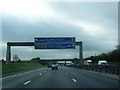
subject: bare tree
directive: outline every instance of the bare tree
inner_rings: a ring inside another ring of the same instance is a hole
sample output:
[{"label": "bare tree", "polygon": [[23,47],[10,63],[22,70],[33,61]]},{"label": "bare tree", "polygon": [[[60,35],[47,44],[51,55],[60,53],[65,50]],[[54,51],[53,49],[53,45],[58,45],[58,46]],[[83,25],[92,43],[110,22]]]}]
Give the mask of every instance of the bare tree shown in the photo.
[{"label": "bare tree", "polygon": [[16,53],[13,57],[13,61],[18,61],[19,59],[18,55]]},{"label": "bare tree", "polygon": [[119,43],[116,47],[119,52],[120,50],[120,45]]}]

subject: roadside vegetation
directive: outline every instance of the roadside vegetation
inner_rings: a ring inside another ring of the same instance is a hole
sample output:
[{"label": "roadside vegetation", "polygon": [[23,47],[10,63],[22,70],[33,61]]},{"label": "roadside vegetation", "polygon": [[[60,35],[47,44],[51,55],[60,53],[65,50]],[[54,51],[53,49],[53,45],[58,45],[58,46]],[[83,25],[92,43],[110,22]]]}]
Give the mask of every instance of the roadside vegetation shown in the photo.
[{"label": "roadside vegetation", "polygon": [[109,65],[120,65],[120,44],[116,46],[116,49],[110,52],[106,53],[102,53],[99,55],[92,56],[85,58],[86,59],[84,60],[89,59],[93,61],[93,63],[97,63],[99,59],[100,60],[107,60]]},{"label": "roadside vegetation", "polygon": [[2,74],[14,72],[26,70],[35,69],[45,67],[43,65],[36,63],[21,63],[17,62],[17,63],[6,64],[2,64]]},{"label": "roadside vegetation", "polygon": [[49,65],[49,62],[47,62],[43,60],[42,61],[39,57],[33,58],[30,60],[22,60],[16,55],[14,55],[14,57],[13,62],[12,60],[10,64],[6,64],[6,61],[2,59],[1,61],[0,59],[0,66],[2,67],[1,71],[2,69],[2,74],[5,74],[15,72],[21,71],[34,69],[46,67]]},{"label": "roadside vegetation", "polygon": [[3,60],[1,60],[2,65],[1,63],[2,67],[2,74],[4,74],[14,72],[28,70],[40,68],[46,67],[46,65],[42,62],[40,58],[36,57],[38,58],[34,58],[28,61],[29,60],[25,60],[23,61],[19,59],[18,61],[11,61],[11,63],[9,64],[5,64],[7,63]]}]

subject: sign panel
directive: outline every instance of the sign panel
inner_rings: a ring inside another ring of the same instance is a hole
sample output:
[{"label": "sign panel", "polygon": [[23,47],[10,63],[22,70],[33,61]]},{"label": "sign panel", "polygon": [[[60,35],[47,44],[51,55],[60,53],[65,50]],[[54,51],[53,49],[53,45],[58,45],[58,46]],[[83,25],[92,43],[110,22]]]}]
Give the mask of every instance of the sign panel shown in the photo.
[{"label": "sign panel", "polygon": [[35,40],[35,49],[74,49],[75,47],[75,37],[61,37],[57,38],[53,37],[54,38],[50,37],[52,38],[42,38],[36,37]]}]

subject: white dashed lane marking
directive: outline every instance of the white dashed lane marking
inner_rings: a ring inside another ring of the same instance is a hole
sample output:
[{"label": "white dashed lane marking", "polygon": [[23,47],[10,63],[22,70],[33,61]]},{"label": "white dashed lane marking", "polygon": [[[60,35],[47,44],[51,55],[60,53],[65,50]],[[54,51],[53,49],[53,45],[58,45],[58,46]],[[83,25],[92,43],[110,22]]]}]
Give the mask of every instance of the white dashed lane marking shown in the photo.
[{"label": "white dashed lane marking", "polygon": [[23,84],[26,85],[32,81],[28,81]]},{"label": "white dashed lane marking", "polygon": [[71,79],[75,82],[78,82],[74,79]]},{"label": "white dashed lane marking", "polygon": [[65,74],[67,75],[69,73],[66,72]]}]

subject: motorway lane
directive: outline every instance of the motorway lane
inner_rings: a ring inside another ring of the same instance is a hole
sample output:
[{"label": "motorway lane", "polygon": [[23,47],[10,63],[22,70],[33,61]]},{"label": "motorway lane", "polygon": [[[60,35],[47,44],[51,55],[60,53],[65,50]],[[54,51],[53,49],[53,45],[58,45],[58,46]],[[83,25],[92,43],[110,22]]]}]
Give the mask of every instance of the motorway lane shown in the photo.
[{"label": "motorway lane", "polygon": [[[40,88],[42,88],[40,87],[45,88],[75,88],[74,85],[74,81],[73,83],[72,79],[68,79],[66,75],[64,75],[66,74],[62,72],[60,68],[59,70],[52,70],[48,71],[45,75],[44,74],[42,78],[37,78],[33,80],[33,84],[30,85],[30,89],[31,88],[37,88],[35,87]],[[29,86],[24,86],[28,88],[29,88]],[[36,82],[37,81],[39,82]]]},{"label": "motorway lane", "polygon": [[52,70],[49,68],[45,68],[29,71],[31,72],[26,72],[21,74],[13,75],[14,76],[4,77],[2,80],[2,84],[3,88],[118,88],[118,80],[109,78],[110,77],[104,77],[90,72],[86,72],[79,69],[67,67],[59,67],[59,70]]},{"label": "motorway lane", "polygon": [[110,78],[106,76],[101,76],[97,74],[89,72],[82,71],[79,69],[71,68],[67,68],[62,70],[66,71],[64,72],[69,72],[69,77],[72,77],[70,78],[74,77],[75,77],[75,78],[80,85],[80,87],[85,88],[102,88],[100,87],[105,88],[118,88],[118,80],[111,78]]},{"label": "motorway lane", "polygon": [[44,72],[48,69],[46,68],[41,68],[39,69],[38,69],[26,72],[18,74],[5,77],[2,79],[2,88],[22,88],[23,87],[25,82],[29,81],[30,79],[34,79],[34,78],[39,76],[38,72],[39,73],[40,72],[44,74],[46,73]]}]

